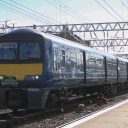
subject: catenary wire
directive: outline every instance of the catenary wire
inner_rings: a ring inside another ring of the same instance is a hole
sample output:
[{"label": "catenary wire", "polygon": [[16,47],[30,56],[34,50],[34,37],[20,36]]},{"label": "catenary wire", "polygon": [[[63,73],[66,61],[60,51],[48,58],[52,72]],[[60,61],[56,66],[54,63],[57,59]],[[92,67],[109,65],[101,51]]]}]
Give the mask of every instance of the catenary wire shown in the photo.
[{"label": "catenary wire", "polygon": [[34,14],[29,12],[29,11],[23,9],[12,4],[4,1],[5,0],[1,0],[0,2],[2,2],[7,5],[11,7],[15,8],[23,12],[25,12],[23,13],[31,16],[32,16],[41,20],[43,20],[41,21],[47,24],[55,24],[51,22],[50,21],[43,18]]},{"label": "catenary wire", "polygon": [[107,10],[107,13],[113,17],[117,22],[119,20],[109,12],[101,3],[96,0],[94,0],[97,4],[101,6],[106,12]]},{"label": "catenary wire", "polygon": [[[29,8],[19,3],[14,1],[15,0],[9,0],[19,6],[23,7],[23,8],[28,10],[41,16],[42,16],[47,19],[51,21],[56,23],[56,21],[55,20],[44,15],[43,14]],[[59,23],[58,21],[57,23]]]},{"label": "catenary wire", "polygon": [[69,13],[74,14],[76,16],[77,16],[83,20],[90,21],[89,19],[84,16],[83,16],[78,12],[74,9],[65,4],[63,6],[62,0],[60,4],[58,1],[54,0],[53,0],[55,4],[56,3],[58,5],[62,4],[62,6],[64,9],[66,5],[67,8]]},{"label": "catenary wire", "polygon": [[[27,17],[32,18],[37,21],[43,22],[48,24],[49,23],[42,20],[38,17],[36,17],[26,12],[22,12],[21,10],[17,9],[12,6],[9,6],[3,3],[0,3],[0,7],[2,5],[8,7],[6,8],[11,8],[11,10],[9,11],[11,11],[15,14],[16,14]],[[13,12],[13,10],[14,10],[14,11]]]},{"label": "catenary wire", "polygon": [[120,16],[112,7],[113,6],[109,6],[111,5],[109,4],[104,0],[103,0],[106,5],[118,16],[122,21],[123,19],[124,18]]},{"label": "catenary wire", "polygon": [[[62,7],[62,9],[63,12],[65,12],[65,7],[63,7],[64,6],[59,7],[61,6],[59,5],[55,3],[50,2],[52,1],[45,0],[45,1],[53,6],[58,7],[56,8],[60,8]],[[82,22],[84,21],[80,18],[78,16],[74,15],[68,11],[67,10],[67,14],[72,17],[78,21],[82,21]],[[84,18],[84,20],[85,20],[85,19]]]}]

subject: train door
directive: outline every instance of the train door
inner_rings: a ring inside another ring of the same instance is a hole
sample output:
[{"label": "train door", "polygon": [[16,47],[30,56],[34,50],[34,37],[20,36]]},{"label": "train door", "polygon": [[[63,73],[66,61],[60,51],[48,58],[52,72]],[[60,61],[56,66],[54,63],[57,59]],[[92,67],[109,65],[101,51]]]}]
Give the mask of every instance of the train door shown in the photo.
[{"label": "train door", "polygon": [[85,51],[82,51],[83,57],[83,65],[84,77],[84,84],[86,84],[86,55]]},{"label": "train door", "polygon": [[126,63],[127,65],[127,82],[128,80],[128,62]]},{"label": "train door", "polygon": [[77,77],[80,81],[81,80],[82,85],[84,83],[86,83],[86,55],[85,51],[83,51],[79,50],[78,52],[77,50]]},{"label": "train door", "polygon": [[77,73],[77,78],[79,81],[79,82],[83,84],[84,83],[86,83],[86,56],[85,51],[78,50],[77,53],[77,70],[76,75]]}]

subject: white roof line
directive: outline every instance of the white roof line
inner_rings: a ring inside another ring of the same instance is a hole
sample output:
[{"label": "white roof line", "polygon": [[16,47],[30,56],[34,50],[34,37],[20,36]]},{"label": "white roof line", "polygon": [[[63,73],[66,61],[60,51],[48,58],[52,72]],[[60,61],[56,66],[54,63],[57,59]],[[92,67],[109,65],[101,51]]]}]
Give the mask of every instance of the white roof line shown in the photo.
[{"label": "white roof line", "polygon": [[[79,43],[65,39],[62,38],[54,35],[52,35],[48,33],[43,33],[43,36],[46,38],[48,38],[62,44],[65,44],[70,46],[78,48],[92,52],[94,52],[104,56],[108,56],[112,58],[116,58],[116,56],[109,54],[104,52],[98,51],[88,46],[83,45]],[[62,42],[63,39],[63,43]]]}]

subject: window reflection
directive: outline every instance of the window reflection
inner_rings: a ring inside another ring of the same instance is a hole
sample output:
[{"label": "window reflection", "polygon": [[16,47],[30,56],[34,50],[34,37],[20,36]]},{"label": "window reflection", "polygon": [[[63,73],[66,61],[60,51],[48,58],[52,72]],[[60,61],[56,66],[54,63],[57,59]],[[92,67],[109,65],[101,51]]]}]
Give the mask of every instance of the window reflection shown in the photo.
[{"label": "window reflection", "polygon": [[40,59],[40,50],[39,43],[21,43],[20,46],[20,60],[24,60],[29,59],[27,60],[32,59]]},{"label": "window reflection", "polygon": [[0,46],[0,60],[15,60],[17,55],[17,44],[15,43],[1,43]]},{"label": "window reflection", "polygon": [[61,50],[61,67],[65,67],[65,50]]}]

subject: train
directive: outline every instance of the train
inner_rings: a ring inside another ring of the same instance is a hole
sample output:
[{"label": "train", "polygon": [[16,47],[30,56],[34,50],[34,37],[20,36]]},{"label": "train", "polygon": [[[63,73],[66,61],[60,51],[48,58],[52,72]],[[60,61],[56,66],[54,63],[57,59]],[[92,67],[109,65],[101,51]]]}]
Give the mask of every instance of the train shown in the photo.
[{"label": "train", "polygon": [[85,97],[89,94],[99,93],[110,96],[116,96],[120,90],[127,89],[128,87],[128,60],[103,52],[99,51],[87,46],[81,44],[77,42],[72,41],[50,34],[44,32],[40,32],[36,30],[24,29],[17,29],[0,36],[0,88],[1,96],[4,100],[5,106],[13,110],[22,109],[38,109],[42,108],[44,109],[54,107],[58,105]]}]

